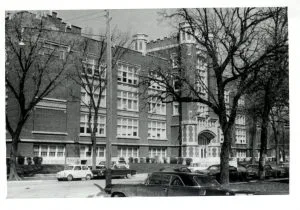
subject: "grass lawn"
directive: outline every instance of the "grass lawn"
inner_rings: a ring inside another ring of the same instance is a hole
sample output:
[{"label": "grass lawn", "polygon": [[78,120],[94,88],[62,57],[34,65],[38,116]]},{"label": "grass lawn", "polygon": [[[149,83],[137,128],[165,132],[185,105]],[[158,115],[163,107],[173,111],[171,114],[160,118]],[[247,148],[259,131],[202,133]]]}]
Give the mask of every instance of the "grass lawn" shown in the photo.
[{"label": "grass lawn", "polygon": [[174,164],[156,163],[129,163],[130,169],[135,170],[136,170],[137,173],[150,173],[155,171],[159,171],[162,168],[169,167],[174,168],[183,167],[187,167],[184,165],[178,164]]},{"label": "grass lawn", "polygon": [[259,192],[258,194],[266,195],[267,194],[271,194],[269,195],[276,194],[284,194],[288,195],[289,193],[289,183],[274,182],[264,181],[257,181],[259,182],[240,183],[233,183],[229,184],[228,188],[235,190],[247,190],[252,191]]}]

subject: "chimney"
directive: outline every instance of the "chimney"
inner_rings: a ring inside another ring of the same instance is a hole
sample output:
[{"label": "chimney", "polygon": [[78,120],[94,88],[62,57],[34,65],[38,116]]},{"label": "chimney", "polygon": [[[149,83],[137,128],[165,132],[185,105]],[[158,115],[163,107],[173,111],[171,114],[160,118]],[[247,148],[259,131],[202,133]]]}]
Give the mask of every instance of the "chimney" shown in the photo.
[{"label": "chimney", "polygon": [[140,52],[144,55],[146,55],[147,49],[146,50],[146,46],[148,39],[148,35],[140,33],[138,33],[133,36],[134,51],[135,50]]}]

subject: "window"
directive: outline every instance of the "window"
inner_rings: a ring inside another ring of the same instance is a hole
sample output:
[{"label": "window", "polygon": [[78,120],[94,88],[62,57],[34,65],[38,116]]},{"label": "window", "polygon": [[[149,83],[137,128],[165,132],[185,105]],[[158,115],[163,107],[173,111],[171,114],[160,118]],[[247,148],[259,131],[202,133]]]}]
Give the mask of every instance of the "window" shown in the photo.
[{"label": "window", "polygon": [[138,137],[138,121],[137,119],[125,118],[118,118],[117,123],[117,136],[120,137]]},{"label": "window", "polygon": [[171,57],[172,67],[175,68],[177,68],[179,64],[178,55],[174,53],[171,55]]},{"label": "window", "polygon": [[148,121],[148,138],[159,139],[166,139],[166,122],[161,121],[157,121],[151,120],[152,121]]},{"label": "window", "polygon": [[49,155],[51,157],[55,157],[56,151],[56,146],[50,146]]},{"label": "window", "polygon": [[238,101],[238,105],[240,106],[244,106],[245,104],[245,102],[244,97],[241,97]]},{"label": "window", "polygon": [[39,151],[39,146],[38,145],[34,145],[33,148],[33,155],[36,156],[40,156]]},{"label": "window", "polygon": [[[91,134],[91,130],[89,129],[88,118],[88,114],[84,113],[81,113],[80,122],[80,134],[84,134],[89,135]],[[105,132],[106,118],[105,116],[99,115],[97,120],[96,131],[96,135],[99,136],[105,136]],[[91,119],[91,127],[93,130],[94,126],[94,116],[92,116]]]},{"label": "window", "polygon": [[76,166],[75,165],[74,170],[81,170],[81,166]]},{"label": "window", "polygon": [[[80,149],[80,157],[83,158],[88,158],[92,157],[92,146],[88,145],[90,146],[81,146]],[[104,146],[97,146],[96,149],[96,157],[105,157],[105,155],[106,151]]]},{"label": "window", "polygon": [[[88,87],[85,88],[81,87],[81,104],[84,105],[88,106],[91,103],[90,96],[87,91],[89,91]],[[94,84],[93,89],[91,92],[93,95],[96,105],[99,99],[100,92],[100,88],[99,85],[95,85]],[[101,92],[100,107],[106,107],[106,90],[105,90]]]},{"label": "window", "polygon": [[184,185],[179,177],[174,177],[173,175],[172,179],[173,179],[171,182],[171,186],[184,186]]},{"label": "window", "polygon": [[34,145],[33,148],[33,154],[34,156],[51,157],[64,157],[65,155],[65,148],[64,146],[48,145]]},{"label": "window", "polygon": [[124,83],[136,85],[138,84],[138,68],[128,64],[118,64],[118,81]]},{"label": "window", "polygon": [[160,100],[154,97],[150,97],[149,100],[148,104],[149,106],[149,113],[157,114],[166,115],[166,104],[161,102]]},{"label": "window", "polygon": [[106,66],[103,64],[97,65],[97,61],[94,59],[87,58],[82,62],[83,64],[83,73],[84,73],[90,76],[95,76],[93,75],[99,76],[99,74],[101,74],[101,78],[105,78],[106,76]]},{"label": "window", "polygon": [[229,91],[225,90],[224,93],[225,103],[229,103]]},{"label": "window", "polygon": [[42,145],[41,148],[41,156],[43,157],[47,157],[48,155],[48,146],[46,145]]},{"label": "window", "polygon": [[59,59],[64,60],[66,58],[66,54],[67,48],[65,47],[59,46],[58,44],[47,42],[46,42],[43,44],[42,51],[38,54],[45,55],[56,57]]},{"label": "window", "polygon": [[182,41],[185,41],[186,40],[186,36],[185,31],[183,31],[181,32],[182,36]]},{"label": "window", "polygon": [[179,103],[177,102],[173,102],[173,115],[179,115]]},{"label": "window", "polygon": [[162,157],[167,157],[167,149],[164,147],[150,147],[149,150],[149,156],[152,157],[157,157],[155,156]]},{"label": "window", "polygon": [[180,91],[181,87],[181,83],[179,79],[174,79],[173,82],[174,91]]},{"label": "window", "polygon": [[118,97],[117,101],[117,105],[118,109],[134,111],[138,111],[138,93],[130,92],[126,91],[118,90],[117,97]]},{"label": "window", "polygon": [[245,129],[237,128],[236,129],[235,133],[236,135],[236,143],[243,144],[247,143],[246,142],[246,131]]},{"label": "window", "polygon": [[241,125],[245,125],[245,116],[243,115],[237,115],[236,119],[235,120],[235,124]]},{"label": "window", "polygon": [[129,147],[125,146],[120,146],[122,147],[118,147],[118,157],[139,157],[139,148],[137,147],[133,147],[127,146]]}]

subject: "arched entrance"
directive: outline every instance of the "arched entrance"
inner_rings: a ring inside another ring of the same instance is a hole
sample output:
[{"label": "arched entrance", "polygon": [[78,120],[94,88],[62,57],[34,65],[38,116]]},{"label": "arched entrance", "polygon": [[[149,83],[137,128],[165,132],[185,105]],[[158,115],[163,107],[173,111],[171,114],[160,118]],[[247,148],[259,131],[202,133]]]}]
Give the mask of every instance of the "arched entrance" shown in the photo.
[{"label": "arched entrance", "polygon": [[202,160],[203,159],[207,157],[208,145],[209,145],[211,140],[215,138],[216,136],[212,131],[208,130],[205,130],[201,132],[198,134],[199,155],[199,156]]}]

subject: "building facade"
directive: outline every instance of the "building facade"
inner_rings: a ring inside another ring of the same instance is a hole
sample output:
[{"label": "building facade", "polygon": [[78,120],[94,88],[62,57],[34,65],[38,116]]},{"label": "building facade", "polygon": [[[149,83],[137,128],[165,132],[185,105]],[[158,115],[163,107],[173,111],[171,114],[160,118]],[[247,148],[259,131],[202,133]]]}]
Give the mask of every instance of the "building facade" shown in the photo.
[{"label": "building facade", "polygon": [[[154,100],[144,98],[142,93],[146,91],[149,93],[162,91],[160,86],[153,84],[146,90],[139,86],[139,75],[151,71],[153,63],[176,70],[178,66],[178,59],[184,60],[184,65],[198,70],[202,80],[211,91],[215,89],[214,78],[208,68],[206,56],[189,34],[182,31],[176,36],[148,42],[147,34],[137,34],[133,37],[134,43],[133,49],[126,49],[126,53],[117,61],[117,65],[113,70],[113,102],[112,107],[117,113],[113,116],[106,116],[106,92],[102,95],[97,126],[96,140],[97,148],[97,162],[105,160],[107,135],[106,120],[112,120],[114,125],[112,129],[111,150],[113,161],[122,158],[127,159],[132,158],[138,161],[145,157],[156,158],[160,161],[179,156],[179,146],[181,149],[183,158],[192,158],[194,162],[200,163],[204,166],[219,162],[223,137],[217,117],[208,106],[200,103],[182,103],[180,107],[178,102],[167,104]],[[88,124],[88,110],[85,104],[90,100],[84,88],[69,81],[67,81],[37,105],[24,126],[18,149],[20,156],[30,157],[39,156],[43,157],[43,163],[52,164],[78,163],[85,159],[91,165],[92,150],[91,133]],[[238,113],[236,120],[232,157],[243,158],[247,156],[248,141],[245,115]],[[65,24],[54,12],[50,14],[30,14],[38,18],[43,18],[47,21],[49,29],[64,32],[71,32],[77,36],[82,36],[80,27]],[[85,62],[86,68],[94,75],[101,66],[96,65],[96,57],[90,56]],[[6,112],[11,116],[18,114],[18,107],[14,105],[8,92]],[[10,153],[11,137],[7,131],[7,157]],[[226,90],[225,97],[226,102],[230,104],[230,90]],[[180,144],[178,138],[180,124],[182,128],[182,139]],[[200,89],[206,98],[208,95],[204,89]],[[183,120],[179,123],[179,114]],[[75,101],[74,96],[81,99]],[[239,103],[244,104],[243,98]],[[97,40],[92,41],[97,45]]]}]

